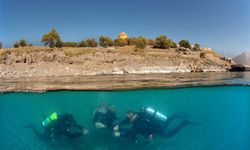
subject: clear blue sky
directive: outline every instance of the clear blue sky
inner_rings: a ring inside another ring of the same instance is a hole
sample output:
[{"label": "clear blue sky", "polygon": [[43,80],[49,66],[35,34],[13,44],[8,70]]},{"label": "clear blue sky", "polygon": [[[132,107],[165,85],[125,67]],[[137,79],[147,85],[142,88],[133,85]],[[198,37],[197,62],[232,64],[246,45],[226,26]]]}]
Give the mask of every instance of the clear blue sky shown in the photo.
[{"label": "clear blue sky", "polygon": [[13,43],[24,37],[27,41],[37,45],[41,45],[40,40],[42,35],[47,32],[52,28],[56,28],[64,41],[78,41],[90,37],[96,38],[100,35],[107,35],[115,39],[120,31],[124,31],[130,36],[137,36],[142,35],[153,38],[161,34],[165,34],[170,38],[177,42],[182,39],[187,39],[192,43],[198,42],[205,47],[211,47],[220,53],[230,56],[235,55],[244,51],[250,51],[250,0],[66,0],[0,0],[0,39],[5,47],[11,47]]}]

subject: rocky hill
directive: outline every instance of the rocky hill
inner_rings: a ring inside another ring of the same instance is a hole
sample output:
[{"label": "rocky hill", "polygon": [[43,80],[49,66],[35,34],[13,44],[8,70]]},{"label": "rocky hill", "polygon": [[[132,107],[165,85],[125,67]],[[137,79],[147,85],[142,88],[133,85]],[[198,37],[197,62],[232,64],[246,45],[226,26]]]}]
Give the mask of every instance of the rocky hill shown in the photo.
[{"label": "rocky hill", "polygon": [[132,46],[101,48],[100,47],[94,48],[58,48],[38,47],[32,46],[32,47],[4,49],[0,50],[0,78],[21,77],[32,77],[65,76],[96,75],[121,74],[130,74],[153,73],[162,73],[185,72],[194,72],[227,71],[230,66],[231,65],[224,61],[213,51],[202,50],[200,51],[192,51],[188,49],[181,48],[171,49],[154,49],[150,47],[146,47],[145,49],[136,49]]},{"label": "rocky hill", "polygon": [[243,52],[243,53],[233,58],[233,61],[238,64],[250,65],[250,52]]}]

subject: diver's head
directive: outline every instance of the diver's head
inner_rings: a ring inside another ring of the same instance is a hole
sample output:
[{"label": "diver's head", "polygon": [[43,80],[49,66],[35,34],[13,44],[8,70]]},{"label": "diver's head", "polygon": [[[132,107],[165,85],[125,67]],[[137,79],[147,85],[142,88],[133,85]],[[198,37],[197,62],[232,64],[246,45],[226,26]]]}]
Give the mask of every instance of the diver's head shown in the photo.
[{"label": "diver's head", "polygon": [[114,105],[109,105],[109,109],[111,112],[115,112],[116,110]]},{"label": "diver's head", "polygon": [[137,115],[136,112],[132,111],[127,111],[126,113],[126,117],[132,122],[136,119]]},{"label": "diver's head", "polygon": [[73,115],[68,113],[66,113],[62,116],[65,118],[69,120],[73,120]]}]

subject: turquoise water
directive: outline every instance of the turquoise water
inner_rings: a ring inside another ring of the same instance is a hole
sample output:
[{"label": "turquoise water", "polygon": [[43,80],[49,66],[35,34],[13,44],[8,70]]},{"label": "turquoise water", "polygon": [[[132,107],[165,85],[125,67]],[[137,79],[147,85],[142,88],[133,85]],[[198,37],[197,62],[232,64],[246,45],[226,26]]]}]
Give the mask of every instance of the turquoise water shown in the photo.
[{"label": "turquoise water", "polygon": [[[206,87],[167,89],[133,90],[129,91],[60,91],[41,93],[8,93],[0,95],[0,149],[8,150],[21,149],[60,149],[64,150],[77,149],[100,150],[114,150],[118,149],[122,150],[129,149],[133,150],[135,149],[176,150],[250,150],[250,138],[249,134],[250,120],[250,87],[244,86],[222,86],[220,87]],[[165,114],[171,114],[175,112],[188,112],[190,120],[200,123],[200,126],[188,126],[172,138],[168,139],[157,137],[150,144],[146,144],[142,141],[136,144],[127,139],[121,138],[114,138],[108,131],[95,129],[91,122],[91,117],[94,110],[98,105],[105,103],[113,104],[117,107],[118,116],[122,117],[127,110],[137,110],[142,106],[150,106]],[[60,139],[53,145],[44,142],[37,138],[31,130],[22,128],[23,124],[36,123],[38,127],[43,116],[55,111],[73,113],[77,121],[84,125],[89,130],[89,134],[78,139],[72,140],[65,138]]]}]

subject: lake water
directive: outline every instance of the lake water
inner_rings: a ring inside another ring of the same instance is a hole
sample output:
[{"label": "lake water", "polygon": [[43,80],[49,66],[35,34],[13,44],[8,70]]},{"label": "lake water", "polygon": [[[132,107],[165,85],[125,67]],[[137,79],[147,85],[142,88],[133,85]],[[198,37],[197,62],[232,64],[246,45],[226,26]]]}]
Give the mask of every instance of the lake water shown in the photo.
[{"label": "lake water", "polygon": [[[173,150],[250,150],[250,86],[211,86],[209,87],[198,87],[167,89],[149,89],[116,91],[59,91],[39,93],[10,93],[0,94],[0,149],[7,150],[33,149],[50,150],[56,149],[63,150],[79,149],[96,150],[125,150],[129,149],[134,150],[138,149]],[[123,138],[114,138],[107,130],[99,130],[94,127],[91,121],[93,112],[97,106],[104,103],[109,103],[115,105],[117,110],[118,115],[121,119],[127,110],[139,110],[141,106],[150,106],[167,115],[177,112],[186,112],[189,114],[188,119],[195,122],[199,123],[199,125],[186,127],[174,137],[166,139],[157,136],[150,144],[146,144],[142,139],[136,144],[131,140]],[[54,144],[49,144],[37,138],[31,130],[21,127],[27,124],[32,123],[36,124],[41,129],[40,124],[43,117],[55,111],[72,113],[77,121],[84,125],[89,130],[89,134],[77,139],[72,140],[67,138],[60,139]]]}]

